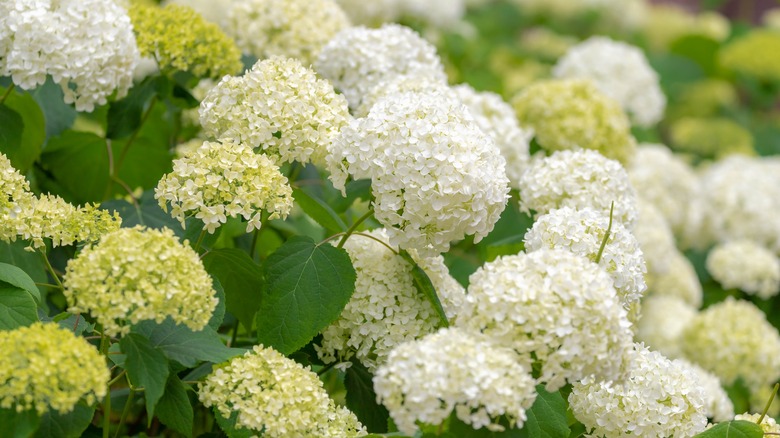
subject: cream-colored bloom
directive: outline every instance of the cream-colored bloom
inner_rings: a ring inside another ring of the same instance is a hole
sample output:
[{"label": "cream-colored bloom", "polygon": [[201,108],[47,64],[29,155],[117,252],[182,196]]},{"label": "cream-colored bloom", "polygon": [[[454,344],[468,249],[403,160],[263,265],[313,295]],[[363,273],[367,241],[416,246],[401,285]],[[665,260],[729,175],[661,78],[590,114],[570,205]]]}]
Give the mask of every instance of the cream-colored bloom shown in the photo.
[{"label": "cream-colored bloom", "polygon": [[4,153],[0,153],[0,239],[7,242],[15,239],[17,235],[16,223],[19,216],[24,210],[29,210],[32,201],[34,197],[29,191],[29,184],[25,178],[18,170],[13,167],[11,162]]},{"label": "cream-colored bloom", "polygon": [[702,305],[703,295],[702,287],[694,267],[688,258],[678,250],[672,249],[667,253],[668,263],[668,267],[664,272],[657,271],[649,272],[647,277],[648,291],[648,295],[654,295],[675,296],[697,309]]},{"label": "cream-colored bloom", "polygon": [[706,262],[707,271],[726,289],[737,288],[747,293],[763,299],[768,299],[780,293],[780,259],[770,251],[750,240],[735,240],[717,245],[709,252]]},{"label": "cream-colored bloom", "polygon": [[697,310],[679,297],[671,295],[653,295],[645,298],[642,302],[641,315],[634,327],[636,341],[644,343],[652,349],[660,352],[670,359],[677,359],[683,356],[681,344],[683,331],[697,314]]},{"label": "cream-colored bloom", "polygon": [[0,332],[0,408],[14,409],[18,412],[35,409],[39,415],[52,410],[64,414],[72,411],[77,402],[82,399],[91,405],[105,396],[110,375],[105,359],[95,348],[82,338],[77,337],[71,332],[53,323],[46,324],[36,323],[30,326]]},{"label": "cream-colored bloom", "polygon": [[249,429],[253,436],[261,435],[270,438],[305,437],[332,438],[348,438],[366,436],[366,432],[353,413],[343,407],[338,407],[329,397],[317,375],[294,361],[285,357],[275,350],[258,345],[245,354],[215,368],[198,389],[198,398],[206,407],[212,407],[226,419],[237,413],[237,430]]},{"label": "cream-colored bloom", "polygon": [[734,406],[725,390],[724,390],[720,381],[716,376],[697,365],[684,359],[676,359],[675,362],[685,366],[704,393],[704,401],[705,415],[709,418],[716,422],[729,421],[734,418]]},{"label": "cream-colored bloom", "polygon": [[[770,416],[765,416],[762,421],[759,425],[761,427],[765,434],[780,434],[780,425],[778,425],[775,419]],[[756,413],[752,414],[746,412],[735,416],[733,420],[739,420],[752,422],[757,424],[761,414]]]},{"label": "cream-colored bloom", "polygon": [[100,242],[85,248],[73,259],[68,262],[63,280],[65,297],[72,313],[89,313],[101,324],[108,335],[115,336],[129,332],[131,325],[147,319],[162,322],[167,317],[194,330],[201,330],[207,325],[218,302],[211,280],[196,252],[178,241],[170,229],[156,230],[139,227],[123,228],[103,236]]}]

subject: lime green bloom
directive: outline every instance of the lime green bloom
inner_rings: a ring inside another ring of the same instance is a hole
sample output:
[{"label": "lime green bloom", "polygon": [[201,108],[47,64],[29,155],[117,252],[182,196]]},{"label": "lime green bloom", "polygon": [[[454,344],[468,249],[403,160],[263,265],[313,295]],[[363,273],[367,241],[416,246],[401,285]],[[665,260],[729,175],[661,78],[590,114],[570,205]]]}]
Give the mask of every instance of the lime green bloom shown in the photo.
[{"label": "lime green bloom", "polygon": [[584,80],[548,80],[537,82],[527,87],[511,100],[521,126],[534,129],[536,140],[541,147],[549,151],[565,150],[582,148],[595,150],[609,158],[617,160],[624,164],[628,163],[636,148],[636,141],[630,131],[630,122],[618,103],[602,94],[591,81]]},{"label": "lime green bloom", "polygon": [[142,56],[154,57],[163,73],[171,73],[177,70],[189,72],[197,77],[219,78],[225,75],[234,74],[242,69],[241,54],[234,41],[224,34],[217,25],[209,22],[189,7],[177,5],[169,5],[163,8],[136,3],[130,9],[130,15],[134,28],[138,46]]},{"label": "lime green bloom", "polygon": [[717,158],[732,154],[755,155],[753,147],[753,138],[750,132],[738,124],[728,119],[720,118],[684,118],[672,124],[670,128],[671,142],[675,149],[684,152],[691,153],[704,158]]},{"label": "lime green bloom", "polygon": [[740,72],[762,80],[773,81],[780,81],[780,43],[780,30],[755,30],[729,44],[722,49],[719,55],[719,60],[722,66],[730,70]]},{"label": "lime green bloom", "polygon": [[110,374],[105,360],[95,348],[82,338],[76,337],[73,333],[54,324],[35,323],[31,326],[8,331],[0,331],[0,404],[0,408],[14,408],[18,412],[35,409],[40,415],[54,409],[62,414],[72,411],[77,402],[83,397],[88,404],[92,404],[106,395]]},{"label": "lime green bloom", "polygon": [[16,239],[16,231],[14,223],[19,214],[27,207],[31,201],[32,196],[29,192],[29,183],[19,171],[13,167],[9,159],[4,154],[0,153],[0,239],[7,242]]},{"label": "lime green bloom", "polygon": [[677,98],[675,103],[670,106],[667,111],[667,119],[674,120],[686,117],[708,117],[717,115],[721,109],[736,106],[739,98],[733,85],[724,80],[716,79],[708,79],[693,83],[685,87]]}]

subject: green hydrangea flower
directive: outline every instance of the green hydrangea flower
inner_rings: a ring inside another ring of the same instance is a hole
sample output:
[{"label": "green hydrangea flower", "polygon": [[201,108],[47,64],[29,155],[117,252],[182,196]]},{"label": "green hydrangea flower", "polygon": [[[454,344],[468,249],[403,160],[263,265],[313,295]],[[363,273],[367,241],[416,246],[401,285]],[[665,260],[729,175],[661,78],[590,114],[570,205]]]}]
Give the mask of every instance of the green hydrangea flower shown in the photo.
[{"label": "green hydrangea flower", "polygon": [[680,151],[694,154],[703,158],[717,158],[732,154],[755,155],[753,147],[753,138],[750,132],[738,124],[728,119],[720,118],[683,118],[671,125],[670,130],[671,142],[674,148]]},{"label": "green hydrangea flower", "polygon": [[779,30],[756,30],[724,47],[719,54],[720,64],[727,69],[743,73],[762,80],[775,81],[780,81],[780,34]]}]

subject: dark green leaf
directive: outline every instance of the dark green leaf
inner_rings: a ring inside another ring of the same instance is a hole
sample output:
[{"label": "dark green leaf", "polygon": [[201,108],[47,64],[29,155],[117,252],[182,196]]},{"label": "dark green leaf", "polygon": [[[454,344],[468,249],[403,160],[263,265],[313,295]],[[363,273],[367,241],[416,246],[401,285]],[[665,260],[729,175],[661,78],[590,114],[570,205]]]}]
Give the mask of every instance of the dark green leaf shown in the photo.
[{"label": "dark green leaf", "polygon": [[22,142],[22,134],[24,130],[24,123],[22,117],[15,111],[4,105],[0,105],[0,151],[9,156],[20,147]]},{"label": "dark green leaf", "polygon": [[200,103],[187,89],[176,83],[173,87],[171,96],[170,97],[171,102],[178,107],[184,109],[190,109],[198,107]]},{"label": "dark green leaf", "polygon": [[35,435],[36,438],[79,438],[90,424],[95,412],[95,408],[81,403],[75,405],[74,410],[66,414],[60,414],[56,412],[49,412],[41,416],[40,425]]},{"label": "dark green leaf", "polygon": [[[45,140],[45,121],[43,113],[38,104],[29,93],[20,93],[13,91],[6,99],[4,107],[12,110],[21,117],[23,124],[23,129],[20,143],[10,144],[4,144],[0,139],[0,152],[4,153],[11,161],[14,167],[20,170],[23,174],[27,172],[41,153],[41,149]],[[0,96],[4,93],[6,89],[0,88]],[[0,126],[4,126],[6,122],[0,119]]]},{"label": "dark green leaf", "polygon": [[0,263],[0,286],[4,283],[8,286],[11,286],[25,290],[38,302],[42,301],[41,300],[40,292],[32,279],[21,269],[12,265],[4,263]]},{"label": "dark green leaf", "polygon": [[[475,429],[470,425],[463,422],[453,413],[450,417],[449,422],[449,431],[454,437],[463,438],[522,438],[525,436],[522,431],[516,428],[511,428],[507,420],[503,417],[499,419],[498,423],[504,426],[505,430],[498,432],[491,431],[486,428]],[[565,435],[559,438],[566,438]]]},{"label": "dark green leaf", "polygon": [[702,70],[708,75],[713,75],[717,73],[717,55],[720,45],[716,40],[700,35],[687,35],[673,42],[670,47],[670,52],[689,59],[697,63]]},{"label": "dark green leaf", "polygon": [[[144,129],[127,150],[125,158],[121,165],[116,164],[118,174],[121,180],[133,190],[139,187],[145,190],[153,189],[164,175],[172,170],[172,156],[165,138],[159,138],[164,134],[150,133]],[[114,159],[121,157],[126,141],[114,141],[113,146]],[[127,192],[118,185],[114,184],[115,192],[124,196]],[[146,123],[150,126],[161,121],[151,119]],[[155,112],[154,117],[161,116]]]},{"label": "dark green leaf", "polygon": [[143,113],[149,101],[156,92],[157,85],[155,77],[148,77],[144,81],[130,89],[128,95],[121,100],[111,103],[108,113],[106,138],[116,139],[126,137],[132,134],[140,125]]},{"label": "dark green leaf", "polygon": [[720,423],[709,429],[695,436],[695,438],[764,438],[764,432],[758,424],[748,421],[738,420],[728,422]]},{"label": "dark green leaf", "polygon": [[327,202],[336,212],[341,213],[345,212],[357,199],[361,199],[365,201],[369,201],[371,197],[371,179],[364,179],[351,181],[346,184],[346,197],[342,196],[341,192],[333,188],[329,180],[325,179],[325,194],[324,198]]},{"label": "dark green leaf", "polygon": [[354,292],[356,274],[346,251],[327,244],[317,245],[311,238],[298,236],[290,239],[268,258],[264,266],[265,283],[256,322],[259,343],[270,346],[285,354],[290,354],[303,346],[338,317]]},{"label": "dark green leaf", "polygon": [[348,228],[344,222],[333,209],[320,199],[312,196],[300,189],[294,189],[293,196],[296,202],[307,215],[330,232],[334,233],[344,231]]},{"label": "dark green leaf", "polygon": [[501,256],[518,254],[524,250],[524,242],[522,236],[512,236],[486,246],[486,261],[491,262]]},{"label": "dark green leaf", "polygon": [[111,211],[116,211],[122,219],[122,227],[133,227],[137,225],[143,225],[153,229],[171,228],[181,239],[185,234],[185,230],[183,230],[179,222],[161,209],[154,197],[154,191],[150,190],[143,193],[141,197],[137,201],[138,207],[128,201],[122,200],[114,200],[105,202],[101,204],[101,208]]},{"label": "dark green leaf", "polygon": [[192,436],[194,417],[194,412],[187,393],[187,387],[176,375],[170,375],[167,381],[164,394],[160,399],[156,410],[156,414],[161,422],[172,429],[188,437]]},{"label": "dark green leaf", "polygon": [[212,278],[212,283],[214,288],[216,292],[216,296],[219,301],[216,307],[208,324],[208,326],[215,330],[219,330],[224,320],[226,309],[225,301],[226,301],[224,290],[220,282],[216,279]]},{"label": "dark green leaf", "polygon": [[726,391],[729,398],[733,403],[735,412],[748,412],[751,405],[751,391],[750,389],[741,377],[740,377],[730,385],[724,386],[724,390]]},{"label": "dark green leaf", "polygon": [[243,251],[236,249],[217,249],[207,253],[202,260],[207,271],[220,282],[225,292],[226,309],[237,317],[247,330],[251,329],[254,316],[260,306],[260,300],[263,284],[263,276],[261,268]]},{"label": "dark green leaf", "polygon": [[0,408],[0,433],[3,438],[28,438],[34,433],[40,423],[40,419],[34,410],[30,410],[17,413],[15,409],[11,408]]},{"label": "dark green leaf", "polygon": [[109,158],[106,140],[92,133],[66,130],[61,135],[51,138],[41,158],[41,164],[66,192],[61,194],[68,201],[81,204],[88,202],[99,202],[103,200],[109,180]]},{"label": "dark green leaf", "polygon": [[238,354],[242,354],[244,350],[234,350],[225,346],[214,329],[207,326],[203,330],[194,332],[185,325],[175,323],[171,318],[167,318],[160,325],[154,321],[143,321],[133,326],[132,331],[148,339],[151,347],[163,353],[168,359],[176,361],[189,368],[194,367],[199,361],[206,361],[220,363]]},{"label": "dark green leaf", "polygon": [[347,369],[344,383],[347,391],[346,396],[346,406],[353,412],[368,431],[378,433],[383,433],[388,431],[387,424],[389,414],[386,408],[376,402],[376,394],[373,388],[373,377],[369,371],[359,361],[353,361],[351,366]]},{"label": "dark green leaf", "polygon": [[19,327],[28,326],[38,321],[37,308],[35,301],[28,291],[12,286],[0,285],[0,330],[11,330]]},{"label": "dark green leaf", "polygon": [[39,253],[25,250],[29,243],[23,241],[19,241],[8,243],[0,241],[0,262],[11,264],[20,268],[26,272],[35,282],[43,283],[47,282],[47,275],[45,266]]},{"label": "dark green leaf", "polygon": [[238,415],[238,411],[233,411],[230,418],[224,418],[216,409],[214,413],[216,421],[219,426],[227,436],[229,438],[248,438],[257,434],[249,429],[245,428],[237,428],[236,423]]},{"label": "dark green leaf", "polygon": [[163,394],[169,373],[168,361],[163,353],[154,347],[148,339],[136,333],[130,333],[121,339],[120,344],[122,351],[126,356],[125,365],[130,381],[135,387],[143,387],[148,417],[150,424],[154,414],[156,405]]},{"label": "dark green leaf", "polygon": [[46,82],[37,88],[31,94],[41,109],[43,113],[45,121],[45,130],[47,139],[57,135],[72,126],[77,116],[77,111],[70,105],[64,103],[64,95],[60,86],[54,83],[51,78],[47,78]]},{"label": "dark green leaf", "polygon": [[567,419],[567,403],[559,392],[550,393],[546,391],[542,384],[537,387],[537,397],[530,410],[527,411],[527,419],[521,431],[521,436],[525,438],[565,438],[569,436],[570,432]]},{"label": "dark green leaf", "polygon": [[407,251],[401,249],[400,254],[402,258],[412,265],[412,270],[411,272],[416,289],[429,301],[438,315],[441,327],[446,327],[450,325],[445,312],[436,292],[435,287],[426,273],[414,260]]}]

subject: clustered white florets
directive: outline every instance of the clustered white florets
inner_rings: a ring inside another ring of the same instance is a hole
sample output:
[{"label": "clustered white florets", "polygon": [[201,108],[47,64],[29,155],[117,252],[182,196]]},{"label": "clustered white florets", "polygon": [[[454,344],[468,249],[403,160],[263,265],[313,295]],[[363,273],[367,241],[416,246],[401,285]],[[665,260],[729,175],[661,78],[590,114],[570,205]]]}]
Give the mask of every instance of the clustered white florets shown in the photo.
[{"label": "clustered white florets", "polygon": [[44,83],[48,75],[63,89],[65,103],[75,103],[77,111],[92,111],[96,104],[101,105],[107,103],[107,97],[116,91],[118,97],[124,96],[132,84],[132,73],[140,58],[128,13],[117,2],[98,0],[18,0],[0,2],[0,76],[11,76],[15,84],[24,89],[31,89]]},{"label": "clustered white florets", "polygon": [[653,295],[645,298],[642,302],[641,315],[634,327],[635,340],[642,342],[652,349],[660,352],[669,358],[674,359],[683,357],[682,348],[682,335],[684,330],[697,314],[697,310],[679,297],[671,295]]},{"label": "clustered white florets", "polygon": [[737,288],[747,293],[763,299],[768,299],[780,293],[780,259],[770,251],[754,242],[747,240],[736,240],[716,245],[709,253],[706,262],[707,271],[726,289]]},{"label": "clustered white florets", "polygon": [[374,379],[374,387],[379,401],[387,407],[393,420],[402,432],[412,435],[418,430],[417,421],[430,424],[440,424],[454,411],[459,419],[477,429],[502,430],[501,426],[493,423],[492,418],[504,415],[520,429],[526,419],[526,413],[536,398],[535,384],[527,364],[520,363],[516,354],[509,349],[495,345],[477,335],[455,328],[448,328],[427,336],[421,340],[405,343],[391,352],[386,365],[379,368]]},{"label": "clustered white florets", "polygon": [[562,250],[541,249],[535,252],[502,257],[484,265],[472,275],[463,308],[457,319],[456,324],[482,333],[504,346],[510,347],[522,354],[532,354],[541,364],[540,382],[544,382],[550,391],[557,390],[567,382],[574,382],[591,375],[601,379],[620,379],[624,368],[626,352],[632,347],[630,323],[609,277],[598,265],[581,256]]},{"label": "clustered white florets", "polygon": [[687,257],[679,251],[675,251],[667,254],[669,261],[668,270],[662,273],[655,272],[647,277],[648,287],[648,295],[657,295],[674,296],[680,298],[690,305],[698,309],[702,305],[703,297],[703,289],[697,274],[693,265]]},{"label": "clustered white florets", "polygon": [[269,219],[286,218],[292,207],[292,190],[276,165],[265,155],[255,153],[251,147],[225,139],[219,142],[206,142],[195,151],[180,159],[174,160],[172,172],[163,176],[155,189],[155,195],[162,209],[167,211],[169,202],[172,208],[171,215],[185,225],[186,217],[193,216],[202,220],[208,233],[212,233],[230,217],[241,216],[248,221],[247,232],[260,228],[263,210],[270,212]]},{"label": "clustered white florets", "polygon": [[372,179],[375,218],[386,227],[390,242],[404,249],[416,249],[425,257],[448,251],[451,242],[472,234],[477,242],[492,230],[506,204],[509,188],[504,169],[506,163],[491,138],[482,132],[466,108],[458,100],[442,96],[407,93],[388,97],[376,104],[367,117],[355,120],[344,128],[332,145],[327,162],[335,188],[343,190],[348,177]]},{"label": "clustered white florets", "polygon": [[695,364],[684,359],[678,359],[674,362],[685,366],[693,379],[702,389],[704,397],[704,414],[715,422],[729,421],[734,418],[734,406],[726,391],[724,390],[718,377]]},{"label": "clustered white florets", "polygon": [[596,36],[570,48],[568,52],[559,60],[553,70],[553,76],[560,78],[577,78],[590,79],[606,95],[618,101],[629,114],[637,125],[648,127],[658,123],[663,117],[666,104],[666,98],[660,87],[658,74],[653,70],[641,49],[622,42],[612,40],[606,37]]}]

